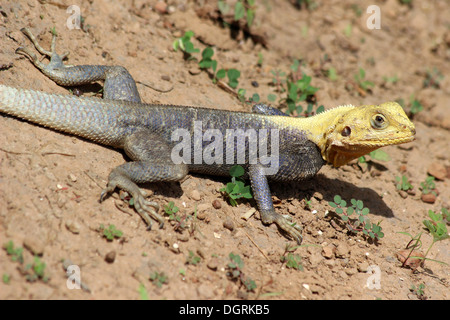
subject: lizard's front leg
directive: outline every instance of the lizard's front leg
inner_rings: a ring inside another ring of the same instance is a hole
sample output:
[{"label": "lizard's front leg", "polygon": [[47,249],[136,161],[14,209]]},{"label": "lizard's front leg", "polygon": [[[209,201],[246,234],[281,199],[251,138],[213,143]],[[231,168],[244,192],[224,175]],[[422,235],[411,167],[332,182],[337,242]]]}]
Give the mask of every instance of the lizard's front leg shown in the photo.
[{"label": "lizard's front leg", "polygon": [[128,156],[134,161],[125,163],[113,169],[109,175],[107,187],[102,192],[100,201],[103,201],[106,196],[111,193],[117,188],[121,189],[129,193],[133,198],[135,208],[151,229],[152,222],[151,218],[159,222],[161,228],[164,222],[164,218],[156,212],[160,207],[154,202],[147,201],[145,192],[138,187],[137,183],[143,183],[163,181],[178,181],[184,178],[188,172],[187,164],[174,164],[170,157],[170,146],[160,137],[156,134],[146,130],[141,130],[128,135],[124,141],[124,149]]},{"label": "lizard's front leg", "polygon": [[265,171],[263,166],[259,164],[249,165],[249,171],[248,171],[253,193],[260,213],[262,222],[265,224],[277,223],[275,224],[300,244],[302,241],[301,228],[300,226],[289,222],[286,218],[275,211],[272,200],[267,178],[264,172]]}]

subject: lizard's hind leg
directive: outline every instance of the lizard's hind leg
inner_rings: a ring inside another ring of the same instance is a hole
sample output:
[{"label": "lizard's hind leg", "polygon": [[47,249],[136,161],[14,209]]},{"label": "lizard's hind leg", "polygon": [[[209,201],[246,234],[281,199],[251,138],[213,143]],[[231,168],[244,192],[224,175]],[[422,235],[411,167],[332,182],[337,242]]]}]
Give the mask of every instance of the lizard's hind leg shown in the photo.
[{"label": "lizard's hind leg", "polygon": [[53,32],[52,38],[51,51],[44,50],[38,42],[36,38],[28,28],[20,29],[30,40],[38,51],[42,54],[50,58],[50,62],[47,64],[42,63],[35,54],[28,48],[22,47],[16,48],[16,53],[24,55],[43,73],[58,84],[64,86],[74,86],[86,84],[101,80],[105,80],[103,95],[105,99],[130,101],[135,102],[142,102],[134,80],[126,68],[119,66],[93,65],[81,65],[77,66],[67,65],[63,64],[63,59],[69,55],[69,51],[60,55],[55,52],[57,34]]}]

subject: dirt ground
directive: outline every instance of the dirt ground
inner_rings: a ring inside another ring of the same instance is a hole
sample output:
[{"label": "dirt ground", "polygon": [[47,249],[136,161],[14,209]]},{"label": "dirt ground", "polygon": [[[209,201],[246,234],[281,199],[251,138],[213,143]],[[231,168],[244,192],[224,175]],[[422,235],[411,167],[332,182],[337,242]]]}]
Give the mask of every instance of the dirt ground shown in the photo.
[{"label": "dirt ground", "polygon": [[[275,225],[263,226],[257,212],[246,221],[240,217],[256,205],[253,201],[241,201],[237,207],[231,207],[218,190],[230,179],[190,175],[180,183],[166,183],[143,186],[163,208],[172,200],[189,227],[180,232],[168,216],[164,229],[148,230],[139,216],[115,194],[102,203],[97,202],[110,170],[127,160],[123,153],[74,137],[49,130],[2,114],[0,120],[0,244],[12,241],[16,249],[23,247],[23,264],[0,249],[0,299],[144,299],[209,299],[449,299],[449,240],[435,243],[427,257],[447,264],[429,260],[415,271],[404,267],[396,256],[411,240],[403,231],[417,236],[422,231],[422,254],[431,245],[432,238],[422,225],[430,210],[437,212],[450,207],[450,6],[448,1],[412,1],[408,5],[396,0],[376,1],[313,1],[309,8],[297,9],[290,1],[256,0],[255,22],[247,33],[243,28],[233,32],[218,18],[217,1],[169,1],[167,6],[151,1],[83,1],[78,3],[83,20],[83,29],[69,29],[65,23],[71,14],[66,12],[68,1],[4,1],[0,6],[0,84],[63,94],[72,94],[47,78],[26,59],[14,53],[18,46],[32,46],[19,30],[27,25],[46,49],[50,48],[52,26],[58,31],[57,52],[70,51],[69,64],[113,64],[125,66],[136,80],[149,85],[137,84],[144,102],[201,106],[226,110],[250,111],[252,105],[239,102],[236,96],[214,84],[208,74],[197,67],[198,60],[186,60],[182,52],[172,50],[172,42],[189,30],[194,31],[193,45],[197,48],[213,47],[220,68],[234,68],[240,70],[239,87],[247,90],[247,98],[256,92],[265,103],[269,94],[277,94],[277,102],[287,95],[276,91],[272,71],[279,70],[288,74],[295,59],[301,59],[303,72],[312,77],[312,85],[318,88],[316,101],[327,109],[344,104],[373,104],[402,99],[408,112],[416,99],[424,108],[413,116],[418,138],[411,143],[383,148],[392,159],[385,162],[374,160],[369,167],[359,166],[356,161],[337,169],[325,166],[313,180],[302,183],[272,184],[272,191],[277,212],[288,215],[303,226],[304,243],[293,254],[301,257],[302,270],[287,267],[281,260],[287,244],[296,245],[281,234]],[[361,234],[350,234],[328,203],[337,193],[347,200],[360,198],[370,210],[369,219],[381,225],[384,237],[375,243]],[[230,252],[239,255],[244,263],[241,273],[257,285],[251,292],[227,275]],[[90,290],[69,290],[63,263],[66,258],[79,267],[81,280]],[[422,201],[420,185],[432,173],[439,193],[432,204]],[[381,29],[368,29],[366,8],[373,4],[380,6]],[[124,235],[108,242],[99,229],[113,224]],[[366,70],[365,78],[375,85],[364,90],[354,84],[359,68]],[[414,192],[398,192],[395,177],[408,176]],[[81,88],[85,95],[96,94],[101,85]],[[45,264],[44,272],[35,261],[35,268],[27,269],[34,261],[34,254]],[[325,72],[331,68],[336,71],[337,79]],[[150,280],[163,273],[167,280]]]}]

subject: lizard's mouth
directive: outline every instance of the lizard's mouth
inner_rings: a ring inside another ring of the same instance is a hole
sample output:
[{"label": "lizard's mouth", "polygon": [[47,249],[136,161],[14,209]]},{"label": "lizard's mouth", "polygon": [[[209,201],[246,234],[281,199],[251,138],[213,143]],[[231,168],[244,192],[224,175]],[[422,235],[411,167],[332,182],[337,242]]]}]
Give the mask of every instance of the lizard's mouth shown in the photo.
[{"label": "lizard's mouth", "polygon": [[384,146],[401,144],[413,141],[415,140],[415,129],[411,135],[403,137],[396,137],[392,139],[379,140],[375,139],[362,142],[361,141],[357,144],[351,144],[331,145],[326,152],[326,160],[330,163],[335,167],[339,167],[346,164],[352,160],[356,159]]}]

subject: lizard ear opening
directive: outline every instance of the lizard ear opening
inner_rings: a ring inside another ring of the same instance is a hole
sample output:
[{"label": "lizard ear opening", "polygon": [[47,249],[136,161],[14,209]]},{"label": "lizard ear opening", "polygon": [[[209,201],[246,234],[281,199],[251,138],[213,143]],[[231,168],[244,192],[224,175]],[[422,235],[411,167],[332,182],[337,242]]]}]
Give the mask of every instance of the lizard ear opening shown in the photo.
[{"label": "lizard ear opening", "polygon": [[344,127],[344,128],[341,133],[342,136],[346,137],[350,135],[351,133],[351,128],[348,126]]}]

